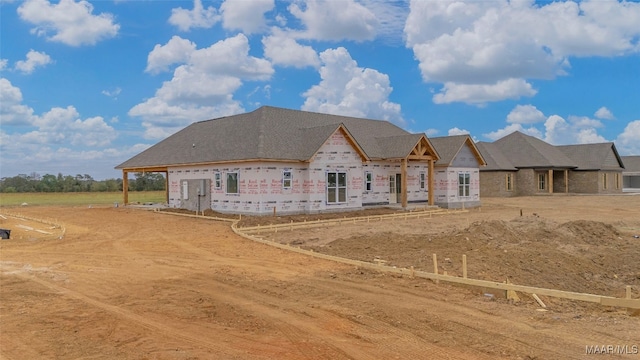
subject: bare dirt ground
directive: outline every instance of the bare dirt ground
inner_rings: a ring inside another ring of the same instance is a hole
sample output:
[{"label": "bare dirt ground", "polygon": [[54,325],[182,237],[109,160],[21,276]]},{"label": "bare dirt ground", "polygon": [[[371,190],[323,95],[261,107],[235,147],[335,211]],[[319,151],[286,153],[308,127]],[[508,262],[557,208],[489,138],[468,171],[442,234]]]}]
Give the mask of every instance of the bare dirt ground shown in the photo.
[{"label": "bare dirt ground", "polygon": [[[31,221],[0,218],[0,228],[12,228],[12,239],[0,241],[0,359],[496,359],[582,359],[601,355],[586,355],[586,346],[612,345],[629,355],[609,354],[607,358],[639,358],[640,318],[625,310],[542,297],[550,307],[544,312],[524,294],[518,304],[485,295],[482,290],[390,275],[321,260],[255,243],[233,234],[228,223],[189,218],[127,208],[27,207],[7,210],[42,219],[54,218],[67,230],[61,240],[61,229]],[[640,233],[640,196],[547,196],[512,199],[483,199],[483,209],[428,219],[386,222],[279,233],[276,240],[365,261],[381,258],[393,265],[431,269],[431,253],[437,253],[443,269],[453,274],[460,272],[459,257],[467,253],[470,277],[500,280],[508,276],[514,283],[622,297],[625,285],[632,285],[634,299],[640,296],[640,240],[632,236]]]}]

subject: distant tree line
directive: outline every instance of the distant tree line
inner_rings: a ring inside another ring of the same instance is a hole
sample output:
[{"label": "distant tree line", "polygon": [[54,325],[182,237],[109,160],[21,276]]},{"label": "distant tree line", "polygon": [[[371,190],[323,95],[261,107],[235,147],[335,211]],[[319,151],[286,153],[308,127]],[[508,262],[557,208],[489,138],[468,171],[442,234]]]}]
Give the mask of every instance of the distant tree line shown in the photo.
[{"label": "distant tree line", "polygon": [[[122,191],[123,187],[123,179],[117,179],[95,180],[89,174],[63,175],[60,172],[57,176],[49,174],[41,175],[33,173],[28,175],[22,174],[12,177],[7,177],[0,179],[0,193],[45,192],[111,192]],[[159,173],[134,173],[135,179],[128,179],[128,191],[154,191],[165,190],[165,178],[163,174]]]}]

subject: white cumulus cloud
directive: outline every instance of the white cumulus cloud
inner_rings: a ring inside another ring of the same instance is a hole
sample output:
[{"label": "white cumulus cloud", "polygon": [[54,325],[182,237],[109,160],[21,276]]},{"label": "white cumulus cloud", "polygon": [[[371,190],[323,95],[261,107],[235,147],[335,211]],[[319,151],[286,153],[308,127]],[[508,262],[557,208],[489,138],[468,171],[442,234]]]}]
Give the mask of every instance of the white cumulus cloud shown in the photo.
[{"label": "white cumulus cloud", "polygon": [[470,134],[470,132],[469,131],[464,129],[460,129],[456,127],[455,127],[448,130],[448,136],[463,135]]},{"label": "white cumulus cloud", "polygon": [[201,0],[194,0],[194,6],[192,10],[184,9],[181,7],[172,9],[170,18],[169,19],[169,23],[177,27],[182,31],[188,31],[192,28],[210,28],[220,20],[220,16],[215,8],[210,6],[206,8],[203,7]]},{"label": "white cumulus cloud", "polygon": [[196,44],[186,39],[184,39],[178,36],[174,36],[164,45],[156,44],[153,50],[149,53],[147,63],[146,72],[157,73],[164,71],[168,71],[171,65],[181,63],[187,62],[191,55],[196,49]]},{"label": "white cumulus cloud", "polygon": [[595,112],[594,116],[599,119],[607,120],[611,120],[615,119],[615,117],[611,111],[607,108],[605,107],[601,107]]},{"label": "white cumulus cloud", "polygon": [[321,82],[313,86],[303,94],[306,98],[301,110],[333,114],[386,120],[401,124],[405,123],[401,113],[401,108],[399,104],[389,101],[389,96],[392,91],[388,75],[381,73],[374,69],[358,67],[356,61],[352,59],[349,53],[345,48],[327,49],[319,55],[323,65],[320,69]]},{"label": "white cumulus cloud", "polygon": [[257,33],[267,29],[267,23],[264,15],[273,9],[275,5],[274,0],[253,0],[249,1],[243,0],[225,0],[220,8],[222,15],[223,27],[232,30],[239,30],[247,34]]},{"label": "white cumulus cloud", "polygon": [[0,78],[0,116],[3,126],[16,125],[29,125],[33,120],[33,109],[27,106],[22,104],[23,98],[21,90],[17,87],[13,86],[11,82],[4,78]]},{"label": "white cumulus cloud", "polygon": [[116,24],[111,14],[105,13],[93,15],[93,5],[86,1],[62,0],[55,5],[46,0],[27,0],[17,9],[19,16],[24,20],[37,26],[31,32],[39,36],[45,36],[48,40],[63,43],[70,46],[93,45],[102,40],[116,36],[121,25]]},{"label": "white cumulus cloud", "polygon": [[504,128],[489,133],[483,134],[484,137],[493,141],[497,140],[514,132],[518,131],[528,135],[540,138],[542,137],[542,134],[537,128],[533,127],[526,128],[522,126],[522,124],[517,123],[513,123],[508,125]]},{"label": "white cumulus cloud", "polygon": [[[410,13],[405,24],[406,46],[414,51],[424,82],[442,82],[449,88],[465,85],[490,85],[512,80],[526,85],[526,79],[551,79],[566,74],[570,69],[569,57],[602,56],[616,56],[639,52],[640,45],[640,3],[610,0],[604,1],[569,1],[545,3],[530,1],[473,1],[465,2],[453,0],[428,1],[411,0]],[[479,103],[517,98],[523,95],[521,86],[503,88],[498,93],[494,87],[477,87],[462,96],[445,96],[437,93],[433,101],[440,103],[459,101],[470,103]],[[526,96],[536,94],[529,90]]]},{"label": "white cumulus cloud", "polygon": [[587,117],[569,116],[567,120],[558,115],[552,115],[544,122],[545,134],[543,140],[551,144],[557,145],[580,144],[607,142],[606,139],[597,133],[597,128],[603,128],[602,122]]},{"label": "white cumulus cloud", "polygon": [[640,120],[636,120],[629,122],[621,134],[617,138],[615,141],[616,146],[619,152],[623,155],[640,155]]},{"label": "white cumulus cloud", "polygon": [[537,123],[544,122],[546,119],[545,115],[533,105],[517,105],[507,116],[507,123],[528,124],[532,124]]},{"label": "white cumulus cloud", "polygon": [[304,26],[307,29],[298,35],[302,38],[333,41],[348,40],[361,41],[374,40],[379,22],[374,13],[366,7],[352,0],[333,1],[331,0],[309,0],[304,3],[294,2],[288,8],[291,14],[297,18]]},{"label": "white cumulus cloud", "polygon": [[171,79],[163,83],[154,96],[136,105],[129,110],[129,115],[142,118],[146,138],[153,139],[163,138],[169,135],[192,122],[240,113],[244,108],[233,96],[234,92],[238,90],[244,81],[267,81],[275,71],[269,61],[249,55],[249,43],[245,34],[238,35],[219,41],[206,48],[196,49],[196,45],[178,37],[174,37],[165,46],[157,45],[149,56],[148,71],[165,70],[170,64],[180,64],[174,71]]},{"label": "white cumulus cloud", "polygon": [[[54,107],[38,116],[33,109],[23,104],[23,98],[20,89],[12,85],[8,80],[0,78],[0,118],[2,118],[2,129],[0,129],[0,153],[2,157],[2,176],[13,176],[19,173],[27,173],[44,169],[54,174],[58,172],[69,173],[89,173],[95,175],[94,170],[109,169],[113,167],[113,155],[119,152],[103,148],[110,145],[118,135],[116,130],[107,124],[101,116],[82,118],[74,106]],[[82,167],[96,167],[91,171],[75,171]],[[84,160],[83,165],[78,162]]]},{"label": "white cumulus cloud", "polygon": [[16,62],[15,66],[16,70],[20,71],[26,74],[31,74],[37,67],[41,67],[46,65],[52,62],[51,57],[45,53],[36,51],[32,49],[26,54],[26,60],[21,60]]},{"label": "white cumulus cloud", "polygon": [[488,102],[504,100],[505,99],[518,99],[523,96],[528,97],[534,96],[537,92],[529,83],[522,79],[513,79],[501,80],[494,84],[463,84],[451,82],[446,82],[441,91],[433,96],[434,103],[439,104],[443,104],[455,102],[461,102],[478,105],[482,105]]},{"label": "white cumulus cloud", "polygon": [[308,66],[317,67],[320,65],[320,60],[318,55],[312,47],[299,44],[295,39],[284,32],[274,29],[273,35],[264,37],[262,40],[266,57],[270,59],[274,65],[287,66],[291,66],[297,68],[303,68]]}]

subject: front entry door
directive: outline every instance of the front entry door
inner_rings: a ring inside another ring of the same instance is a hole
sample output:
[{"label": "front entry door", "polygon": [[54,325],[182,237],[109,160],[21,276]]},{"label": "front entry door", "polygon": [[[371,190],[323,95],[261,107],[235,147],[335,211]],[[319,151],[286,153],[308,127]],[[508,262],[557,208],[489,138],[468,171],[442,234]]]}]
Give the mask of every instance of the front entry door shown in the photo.
[{"label": "front entry door", "polygon": [[401,196],[401,174],[390,174],[389,177],[389,204],[393,204],[397,203]]}]

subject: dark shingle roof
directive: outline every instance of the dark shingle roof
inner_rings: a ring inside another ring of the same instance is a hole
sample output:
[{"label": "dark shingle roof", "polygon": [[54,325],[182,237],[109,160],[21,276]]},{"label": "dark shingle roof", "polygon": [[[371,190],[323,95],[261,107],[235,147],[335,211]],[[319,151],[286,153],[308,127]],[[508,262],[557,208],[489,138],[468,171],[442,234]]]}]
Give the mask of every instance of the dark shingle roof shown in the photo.
[{"label": "dark shingle roof", "polygon": [[577,167],[576,170],[620,170],[624,167],[613,142],[608,142],[606,143],[585,144],[556,146],[560,150],[572,160]]},{"label": "dark shingle roof", "polygon": [[398,158],[405,157],[413,148],[418,142],[423,134],[408,134],[385,137],[379,137],[375,139],[377,143],[377,150],[372,157],[377,158]]},{"label": "dark shingle roof", "polygon": [[496,147],[494,143],[482,142],[478,142],[476,145],[485,160],[487,165],[481,170],[486,171],[494,171],[499,170],[512,171],[516,171],[517,169],[501,151]]},{"label": "dark shingle roof", "polygon": [[436,163],[436,165],[452,165],[453,161],[462,148],[466,143],[473,148],[472,150],[478,158],[479,165],[485,165],[486,161],[481,153],[469,135],[454,135],[456,136],[434,137],[430,138],[430,141],[436,149],[440,158]]},{"label": "dark shingle roof", "polygon": [[625,169],[624,172],[629,172],[640,173],[640,156],[621,156],[621,159],[623,163]]},{"label": "dark shingle roof", "polygon": [[545,168],[549,167],[554,168],[573,168],[576,166],[573,161],[566,156],[563,152],[556,147],[532,136],[516,131],[494,142],[495,147],[508,157],[511,164],[517,168]]},{"label": "dark shingle roof", "polygon": [[264,106],[252,112],[194,123],[119,165],[115,168],[129,168],[246,160],[256,159],[304,161],[309,160],[326,140],[342,124],[369,159],[377,159],[405,157],[423,134],[410,134],[404,130],[386,121],[373,120],[309,112]]}]

